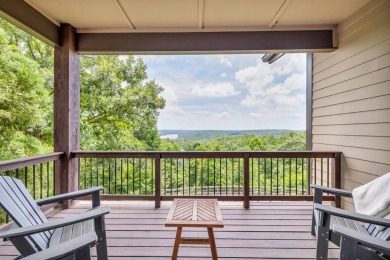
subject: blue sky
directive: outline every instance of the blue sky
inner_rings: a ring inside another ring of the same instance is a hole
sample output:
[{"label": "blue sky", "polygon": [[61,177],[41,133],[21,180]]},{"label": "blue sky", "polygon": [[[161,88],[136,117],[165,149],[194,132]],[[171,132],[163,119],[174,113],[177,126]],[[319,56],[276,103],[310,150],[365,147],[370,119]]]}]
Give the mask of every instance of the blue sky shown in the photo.
[{"label": "blue sky", "polygon": [[288,129],[301,130],[305,129],[305,106],[306,54],[286,54],[271,65],[261,62],[262,54],[238,54],[236,55],[155,55],[141,56],[147,65],[148,79],[153,79],[164,88],[163,96],[166,100],[166,107],[161,111],[158,122],[158,129],[210,130]]}]

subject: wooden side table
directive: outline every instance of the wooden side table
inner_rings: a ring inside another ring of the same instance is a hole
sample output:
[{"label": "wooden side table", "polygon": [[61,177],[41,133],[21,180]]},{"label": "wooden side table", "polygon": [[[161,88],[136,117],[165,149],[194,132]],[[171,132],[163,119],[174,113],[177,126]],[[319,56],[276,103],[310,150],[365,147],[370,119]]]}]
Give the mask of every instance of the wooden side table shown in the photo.
[{"label": "wooden side table", "polygon": [[[213,228],[223,228],[224,226],[222,217],[217,199],[174,199],[173,203],[167,218],[165,225],[167,227],[177,227],[176,235],[172,257],[173,260],[177,259],[179,244],[210,244],[211,252],[213,260],[217,260],[217,252]],[[206,227],[208,232],[208,238],[185,238],[181,237],[183,227]]]}]

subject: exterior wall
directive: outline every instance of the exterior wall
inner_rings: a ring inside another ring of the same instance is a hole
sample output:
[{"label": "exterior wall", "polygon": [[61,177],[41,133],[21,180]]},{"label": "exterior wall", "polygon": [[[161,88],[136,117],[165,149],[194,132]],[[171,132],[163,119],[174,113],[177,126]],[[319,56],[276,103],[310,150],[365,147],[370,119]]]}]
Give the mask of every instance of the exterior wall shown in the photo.
[{"label": "exterior wall", "polygon": [[[331,53],[313,54],[312,118],[312,150],[317,151],[326,150],[343,152],[342,167],[342,188],[349,190],[366,183],[390,171],[390,0],[373,0],[338,26],[338,49]],[[352,210],[354,209],[352,199],[342,199],[342,207]]]}]

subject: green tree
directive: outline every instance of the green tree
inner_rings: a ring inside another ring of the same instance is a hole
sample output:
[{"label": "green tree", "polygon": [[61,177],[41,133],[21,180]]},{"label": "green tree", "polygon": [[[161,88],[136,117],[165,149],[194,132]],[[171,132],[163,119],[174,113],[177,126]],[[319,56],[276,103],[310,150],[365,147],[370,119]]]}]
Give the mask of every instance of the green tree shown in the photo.
[{"label": "green tree", "polygon": [[47,151],[48,147],[41,139],[41,129],[46,126],[45,101],[41,100],[49,99],[50,93],[45,87],[45,79],[42,77],[43,71],[39,64],[22,53],[20,47],[11,43],[9,35],[4,30],[0,28],[0,159],[8,159],[41,153]]},{"label": "green tree", "polygon": [[252,151],[262,151],[266,150],[266,146],[265,145],[260,137],[256,136],[257,137],[253,137],[250,141],[249,146]]},{"label": "green tree", "polygon": [[95,56],[93,57],[82,57],[81,63],[81,149],[110,150],[155,150],[159,148],[160,140],[156,124],[160,109],[164,108],[166,102],[160,95],[164,89],[153,81],[147,81],[146,66],[140,58],[136,59],[132,56],[127,56],[125,61],[118,56]]}]

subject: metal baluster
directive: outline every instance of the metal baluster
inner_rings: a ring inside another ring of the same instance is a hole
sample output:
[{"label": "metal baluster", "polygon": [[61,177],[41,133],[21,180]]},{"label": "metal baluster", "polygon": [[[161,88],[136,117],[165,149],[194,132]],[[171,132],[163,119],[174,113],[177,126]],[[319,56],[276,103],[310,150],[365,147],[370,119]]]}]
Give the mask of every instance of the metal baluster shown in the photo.
[{"label": "metal baluster", "polygon": [[203,158],[201,158],[201,195],[203,195],[204,184],[203,173]]},{"label": "metal baluster", "polygon": [[34,200],[36,199],[35,192],[35,187],[36,189],[35,185],[36,179],[35,180],[36,176],[36,170],[35,172],[36,165],[33,165],[33,196]]},{"label": "metal baluster", "polygon": [[330,174],[329,163],[329,158],[327,158],[327,187],[329,187],[330,179],[329,181],[330,177],[329,179]]},{"label": "metal baluster", "polygon": [[294,195],[297,195],[297,183],[298,169],[298,158],[295,158],[296,164],[295,178],[296,182],[295,186],[296,194]]},{"label": "metal baluster", "polygon": [[276,173],[276,177],[277,191],[277,195],[279,195],[279,158],[276,158],[276,167],[277,165]]},{"label": "metal baluster", "polygon": [[173,186],[172,188],[173,184],[173,172],[172,168],[173,164],[173,160],[174,159],[170,158],[170,195],[173,195]]},{"label": "metal baluster", "polygon": [[145,194],[149,194],[147,192],[147,185],[148,187],[147,182],[148,178],[147,163],[147,158],[145,158]]},{"label": "metal baluster", "polygon": [[123,158],[120,158],[120,194],[123,194]]},{"label": "metal baluster", "polygon": [[99,185],[99,169],[98,158],[96,158],[96,187],[100,186]]},{"label": "metal baluster", "polygon": [[267,174],[266,164],[267,158],[264,158],[264,194],[265,196],[267,192],[266,191],[267,187],[266,182],[266,174],[267,176],[266,172]]},{"label": "metal baluster", "polygon": [[103,191],[103,195],[105,192],[105,173],[104,175],[105,171],[105,160],[103,157],[102,162],[102,179]]},{"label": "metal baluster", "polygon": [[135,192],[135,158],[132,158],[132,193],[134,196]]},{"label": "metal baluster", "polygon": [[84,158],[84,181],[83,179],[84,185],[84,189],[86,189],[86,185],[87,179],[86,174],[87,170],[86,172],[86,167],[87,163],[86,162],[86,158]]},{"label": "metal baluster", "polygon": [[283,158],[282,161],[282,170],[283,172],[282,171],[283,181],[283,195],[285,195],[285,158]]},{"label": "metal baluster", "polygon": [[215,162],[216,164],[216,160],[214,157],[213,161],[214,161],[213,169],[214,167],[213,178],[213,186],[214,196],[216,193],[216,167]]},{"label": "metal baluster", "polygon": [[270,167],[271,178],[270,183],[270,195],[274,194],[273,193],[273,158],[270,158],[270,164],[271,162]]},{"label": "metal baluster", "polygon": [[305,162],[307,161],[303,159],[305,158],[302,158],[302,169],[301,174],[302,172],[301,177],[301,194],[304,195],[304,182],[305,184],[304,177],[304,172],[306,168]]},{"label": "metal baluster", "polygon": [[234,158],[231,159],[232,165],[232,195],[234,195],[234,181],[235,183],[234,174]]},{"label": "metal baluster", "polygon": [[139,182],[139,192],[137,193],[142,194],[142,179],[141,170],[142,172],[141,158],[138,158],[138,166]]},{"label": "metal baluster", "polygon": [[260,162],[260,158],[257,158],[258,168],[258,179],[257,177],[258,181],[258,195],[260,195],[260,167],[261,163]]},{"label": "metal baluster", "polygon": [[188,179],[189,183],[188,190],[188,195],[191,195],[191,174],[190,170],[191,168],[190,161],[191,163],[191,158],[188,158]]},{"label": "metal baluster", "polygon": [[93,165],[92,167],[93,163],[93,158],[90,158],[90,188],[92,188],[93,184],[92,186],[93,182]]},{"label": "metal baluster", "polygon": [[111,158],[109,158],[108,161],[108,171],[109,175],[108,180],[109,193],[107,194],[111,194]]},{"label": "metal baluster", "polygon": [[49,166],[50,162],[47,162],[46,165],[46,176],[47,188],[47,192],[46,197],[49,197],[50,195],[50,181],[49,170]]},{"label": "metal baluster", "polygon": [[226,161],[225,174],[226,178],[225,185],[225,195],[228,195],[228,158],[226,158],[225,163]]},{"label": "metal baluster", "polygon": [[207,165],[208,163],[207,168],[207,195],[209,195],[209,188],[210,184],[209,173],[210,168],[209,170],[210,167],[209,162],[209,158],[207,158]]},{"label": "metal baluster", "polygon": [[292,190],[291,185],[291,177],[292,173],[291,168],[292,170],[292,165],[291,160],[293,159],[289,158],[289,195],[291,195],[291,188]]},{"label": "metal baluster", "polygon": [[27,166],[23,169],[25,169],[24,174],[24,183],[26,187],[27,190],[28,187],[28,179],[27,181],[28,170]]},{"label": "metal baluster", "polygon": [[39,165],[39,170],[40,186],[40,199],[43,198],[43,165],[41,162]]},{"label": "metal baluster", "polygon": [[166,159],[164,159],[164,179],[163,177],[164,183],[164,195],[166,195]]},{"label": "metal baluster", "polygon": [[220,163],[219,161],[220,167],[220,176],[219,185],[220,195],[222,195],[222,189],[221,191],[222,187],[221,189],[222,179],[222,158],[220,158]]},{"label": "metal baluster", "polygon": [[254,192],[254,176],[253,178],[254,174],[254,168],[253,157],[251,160],[251,185],[252,193],[251,193],[253,196]]},{"label": "metal baluster", "polygon": [[195,158],[195,184],[194,182],[195,186],[195,195],[197,195],[197,158]]},{"label": "metal baluster", "polygon": [[81,180],[81,175],[80,177],[81,173],[81,158],[78,158],[78,187],[80,190],[81,184],[80,186]]},{"label": "metal baluster", "polygon": [[114,194],[117,194],[117,158],[114,158]]},{"label": "metal baluster", "polygon": [[154,178],[154,159],[150,159],[151,161],[151,171],[150,169],[151,175],[151,186],[152,184],[151,190],[151,194],[155,194]]},{"label": "metal baluster", "polygon": [[180,159],[176,158],[177,162],[176,160],[176,195],[179,195],[179,160]]},{"label": "metal baluster", "polygon": [[238,195],[240,195],[240,178],[241,176],[240,177],[241,173],[240,160],[242,159],[238,158]]}]

